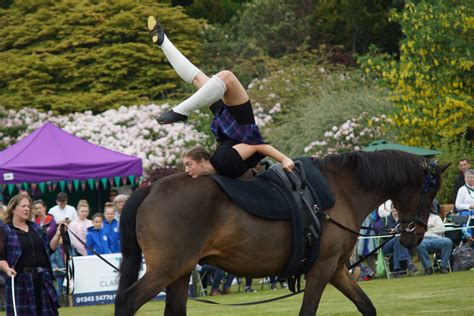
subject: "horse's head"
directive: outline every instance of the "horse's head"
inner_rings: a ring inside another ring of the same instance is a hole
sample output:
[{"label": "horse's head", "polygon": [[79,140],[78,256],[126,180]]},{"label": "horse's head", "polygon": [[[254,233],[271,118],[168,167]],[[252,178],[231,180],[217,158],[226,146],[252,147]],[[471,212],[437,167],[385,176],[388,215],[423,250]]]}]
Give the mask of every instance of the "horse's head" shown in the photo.
[{"label": "horse's head", "polygon": [[400,229],[401,232],[400,241],[402,245],[408,248],[413,248],[420,244],[427,229],[427,223],[432,206],[433,201],[440,187],[442,173],[449,167],[449,164],[441,166],[437,165],[436,161],[432,160],[422,160],[420,166],[421,173],[420,174],[420,183],[422,184],[416,187],[412,186],[404,187],[393,195],[392,200],[399,213]]}]

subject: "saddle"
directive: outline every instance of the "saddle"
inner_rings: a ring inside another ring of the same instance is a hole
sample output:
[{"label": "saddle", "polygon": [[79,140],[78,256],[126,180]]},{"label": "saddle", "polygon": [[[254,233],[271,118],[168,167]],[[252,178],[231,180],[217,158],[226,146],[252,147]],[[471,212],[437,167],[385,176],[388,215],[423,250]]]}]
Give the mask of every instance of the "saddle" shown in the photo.
[{"label": "saddle", "polygon": [[334,205],[335,200],[326,179],[310,158],[298,158],[294,160],[297,167],[292,173],[288,173],[283,170],[280,164],[274,164],[267,170],[250,179],[235,179],[218,175],[210,175],[209,177],[216,182],[235,203],[248,212],[259,217],[271,220],[290,220],[292,224],[292,252],[286,265],[282,276],[289,279],[289,284],[295,284],[294,280],[299,279],[302,273],[307,273],[319,255],[320,238],[322,229],[321,224],[321,215],[319,211],[330,208]]}]

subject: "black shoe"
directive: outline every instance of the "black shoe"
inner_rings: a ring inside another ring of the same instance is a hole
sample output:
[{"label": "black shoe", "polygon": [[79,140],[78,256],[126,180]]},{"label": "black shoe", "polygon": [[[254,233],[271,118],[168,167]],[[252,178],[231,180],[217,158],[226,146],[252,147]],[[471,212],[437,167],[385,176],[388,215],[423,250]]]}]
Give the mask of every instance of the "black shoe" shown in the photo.
[{"label": "black shoe", "polygon": [[433,267],[431,267],[424,270],[424,275],[432,275],[433,273]]},{"label": "black shoe", "polygon": [[165,34],[163,29],[158,21],[153,16],[149,16],[148,19],[148,27],[150,35],[152,38],[152,42],[160,46],[163,42],[165,37]]},{"label": "black shoe", "polygon": [[169,124],[177,122],[186,121],[188,118],[188,116],[177,113],[172,110],[169,111],[162,114],[157,118],[157,122],[160,124]]},{"label": "black shoe", "polygon": [[414,264],[412,263],[411,262],[408,266],[408,271],[412,273],[414,273],[418,272],[418,270]]},{"label": "black shoe", "polygon": [[445,267],[441,267],[440,269],[440,273],[443,274],[448,274],[449,273],[449,269]]},{"label": "black shoe", "polygon": [[245,288],[245,292],[248,293],[253,293],[257,291],[255,290],[249,286],[248,286],[246,287]]}]

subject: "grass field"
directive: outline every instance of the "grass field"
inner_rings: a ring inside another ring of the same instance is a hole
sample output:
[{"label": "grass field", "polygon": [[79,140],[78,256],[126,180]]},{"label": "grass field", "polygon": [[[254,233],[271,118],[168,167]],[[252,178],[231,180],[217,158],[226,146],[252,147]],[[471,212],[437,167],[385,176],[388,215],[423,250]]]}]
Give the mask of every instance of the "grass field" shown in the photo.
[{"label": "grass field", "polygon": [[[474,283],[474,271],[466,271],[440,275],[409,277],[397,279],[379,279],[359,283],[371,299],[376,307],[379,315],[474,315],[474,305],[472,296]],[[211,305],[192,301],[188,301],[188,315],[200,315],[204,316],[225,315],[297,315],[302,299],[302,294],[279,301],[260,305],[241,307],[234,307]],[[337,290],[329,285],[324,293],[317,315],[359,315],[356,307]],[[286,290],[268,291],[268,285],[261,291],[259,285],[255,282],[256,293],[234,293],[224,296],[207,298],[222,303],[234,303],[254,301],[270,298],[290,293]],[[101,306],[61,308],[60,315],[89,316],[113,315],[113,305],[105,305]],[[163,315],[164,302],[150,302],[143,306],[137,314],[142,316],[149,315]],[[238,290],[233,288],[233,293]]]}]

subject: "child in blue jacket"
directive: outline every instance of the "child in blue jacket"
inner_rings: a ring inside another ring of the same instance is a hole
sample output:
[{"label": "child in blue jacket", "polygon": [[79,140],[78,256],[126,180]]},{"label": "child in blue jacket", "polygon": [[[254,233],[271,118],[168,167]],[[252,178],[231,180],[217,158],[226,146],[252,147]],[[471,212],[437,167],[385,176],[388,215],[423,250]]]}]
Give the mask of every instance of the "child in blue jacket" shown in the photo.
[{"label": "child in blue jacket", "polygon": [[[102,213],[95,213],[92,217],[93,226],[88,228],[87,233],[86,240],[86,244],[99,254],[105,254],[112,253],[110,249],[109,244],[108,236],[102,228],[103,218]],[[87,250],[88,255],[93,255],[93,252],[88,249]]]},{"label": "child in blue jacket", "polygon": [[104,215],[105,219],[103,223],[103,230],[108,238],[110,251],[113,253],[121,252],[120,241],[119,222],[115,218],[115,211],[114,206],[112,202],[105,203],[104,211]]}]

